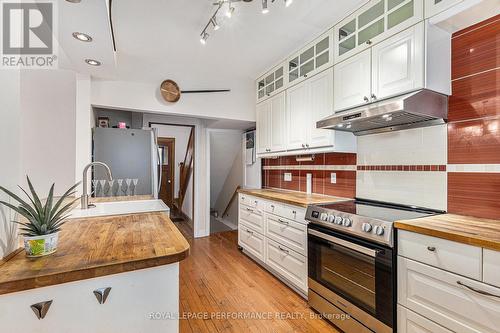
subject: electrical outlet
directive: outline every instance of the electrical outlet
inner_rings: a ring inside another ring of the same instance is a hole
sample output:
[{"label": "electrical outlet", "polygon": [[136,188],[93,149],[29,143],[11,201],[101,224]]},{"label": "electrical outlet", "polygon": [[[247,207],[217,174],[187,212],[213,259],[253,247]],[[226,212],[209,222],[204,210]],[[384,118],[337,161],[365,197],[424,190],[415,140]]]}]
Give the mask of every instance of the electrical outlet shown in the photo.
[{"label": "electrical outlet", "polygon": [[337,180],[336,182],[336,173],[331,173],[331,180],[330,180],[332,184],[336,184]]},{"label": "electrical outlet", "polygon": [[292,173],[284,173],[284,181],[291,182],[292,180]]}]

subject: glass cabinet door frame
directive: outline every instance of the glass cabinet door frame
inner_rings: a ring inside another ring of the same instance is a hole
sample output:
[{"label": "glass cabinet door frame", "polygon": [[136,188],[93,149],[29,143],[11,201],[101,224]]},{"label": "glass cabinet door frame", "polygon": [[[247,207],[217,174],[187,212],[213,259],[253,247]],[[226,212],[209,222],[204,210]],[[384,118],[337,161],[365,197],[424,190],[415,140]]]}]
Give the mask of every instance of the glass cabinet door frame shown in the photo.
[{"label": "glass cabinet door frame", "polygon": [[[278,65],[267,72],[256,80],[255,83],[256,99],[257,103],[261,102],[279,93],[285,89],[287,84],[287,62],[283,62]],[[281,75],[277,75],[275,74],[281,71]]]},{"label": "glass cabinet door frame", "polygon": [[[295,85],[316,74],[332,66],[333,64],[333,29],[329,29],[329,30],[288,58],[286,64],[287,74],[286,78],[288,87]],[[326,38],[328,38],[328,47],[318,50],[321,43]],[[306,75],[302,74],[302,67],[312,65],[312,69],[307,72]],[[305,61],[301,61],[301,57],[307,54],[312,48],[312,57],[307,57]],[[291,80],[289,76],[296,72],[297,78]],[[291,62],[296,62],[295,68],[291,68]],[[325,62],[324,58],[327,54],[328,59]],[[317,65],[319,61],[321,64]]]},{"label": "glass cabinet door frame", "polygon": [[[424,0],[371,0],[352,14],[345,18],[334,27],[334,64],[338,63],[356,54],[365,50],[389,37],[418,23],[424,19]],[[379,21],[383,21],[383,31],[371,38],[367,38],[366,42],[360,43],[360,33],[373,26]],[[360,16],[376,6],[381,2],[383,3],[383,13],[372,18],[361,26],[359,26],[360,22]],[[350,32],[340,40],[338,39],[342,29],[354,21],[354,31]],[[341,54],[341,44],[354,39],[354,47],[351,49]],[[396,16],[408,9],[411,9],[413,15],[406,19],[398,21]],[[391,23],[396,19],[395,23]]]}]

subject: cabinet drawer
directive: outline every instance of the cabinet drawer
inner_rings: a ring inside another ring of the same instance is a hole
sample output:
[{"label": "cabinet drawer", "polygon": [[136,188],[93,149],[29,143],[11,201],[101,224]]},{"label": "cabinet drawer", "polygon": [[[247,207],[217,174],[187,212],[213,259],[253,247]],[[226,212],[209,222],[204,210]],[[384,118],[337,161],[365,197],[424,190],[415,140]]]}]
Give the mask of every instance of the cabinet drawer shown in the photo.
[{"label": "cabinet drawer", "polygon": [[399,333],[453,333],[449,330],[444,328],[406,308],[398,304],[397,311],[397,329]]},{"label": "cabinet drawer", "polygon": [[[455,332],[468,333],[497,333],[500,326],[500,289],[492,286],[401,257],[398,257],[398,303],[439,324]],[[485,295],[486,293],[492,296]]]},{"label": "cabinet drawer", "polygon": [[486,249],[483,249],[483,281],[490,284],[500,287],[500,252]]},{"label": "cabinet drawer", "polygon": [[302,223],[306,224],[305,219],[305,209],[298,207],[285,205],[274,202],[268,202],[266,205],[266,212],[270,213],[292,220]]},{"label": "cabinet drawer", "polygon": [[250,227],[242,223],[239,224],[238,238],[238,242],[240,246],[258,259],[264,262],[265,260],[265,237],[261,234],[254,230]]},{"label": "cabinet drawer", "polygon": [[265,233],[264,222],[265,221],[262,212],[255,208],[248,207],[244,205],[240,205],[239,214],[239,218],[240,222],[244,223],[250,227],[263,234]]},{"label": "cabinet drawer", "polygon": [[399,230],[398,235],[399,239],[398,244],[398,254],[404,257],[428,264],[454,273],[472,278],[477,280],[481,280],[482,272],[482,249],[477,247],[433,237],[407,231]]},{"label": "cabinet drawer", "polygon": [[291,283],[293,284],[301,290],[307,293],[307,261],[304,256],[268,238],[266,240],[266,264]]},{"label": "cabinet drawer", "polygon": [[244,194],[240,194],[239,199],[239,203],[251,207],[256,208],[261,211],[264,211],[265,207],[265,201],[259,198],[251,196]]},{"label": "cabinet drawer", "polygon": [[303,255],[306,255],[307,251],[307,226],[304,224],[298,223],[291,220],[272,215],[266,215],[266,236],[274,240]]}]

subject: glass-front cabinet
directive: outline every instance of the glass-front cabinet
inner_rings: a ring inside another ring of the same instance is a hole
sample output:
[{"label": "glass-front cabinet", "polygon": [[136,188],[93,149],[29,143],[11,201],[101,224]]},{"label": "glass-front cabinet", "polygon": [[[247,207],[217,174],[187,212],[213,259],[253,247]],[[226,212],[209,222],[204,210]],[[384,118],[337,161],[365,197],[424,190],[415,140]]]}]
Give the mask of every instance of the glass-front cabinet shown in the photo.
[{"label": "glass-front cabinet", "polygon": [[340,62],[391,36],[423,20],[423,0],[372,0],[351,15],[346,18],[334,27],[334,63]]},{"label": "glass-front cabinet", "polygon": [[457,4],[463,2],[463,0],[425,0],[425,18],[428,18],[448,9]]},{"label": "glass-front cabinet", "polygon": [[275,95],[280,92],[285,88],[285,75],[286,63],[282,63],[265,74],[256,81],[256,93],[257,102],[260,102],[270,97]]},{"label": "glass-front cabinet", "polygon": [[329,67],[333,64],[333,30],[329,30],[328,32],[321,36],[301,50],[289,58],[288,63],[288,68],[287,83],[291,84],[295,84]]}]

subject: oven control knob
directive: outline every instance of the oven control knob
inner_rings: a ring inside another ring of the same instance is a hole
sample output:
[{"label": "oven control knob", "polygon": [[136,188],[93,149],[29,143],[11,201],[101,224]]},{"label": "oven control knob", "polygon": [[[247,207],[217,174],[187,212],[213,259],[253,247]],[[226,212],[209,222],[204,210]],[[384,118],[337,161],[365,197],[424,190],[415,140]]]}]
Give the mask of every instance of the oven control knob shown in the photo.
[{"label": "oven control knob", "polygon": [[379,236],[382,236],[384,233],[384,228],[381,226],[375,226],[374,229],[375,234]]},{"label": "oven control knob", "polygon": [[343,225],[346,227],[351,227],[352,225],[352,221],[348,218],[344,218],[343,221]]},{"label": "oven control knob", "polygon": [[334,223],[335,217],[335,215],[330,214],[328,217],[328,222],[333,223]]},{"label": "oven control knob", "polygon": [[338,216],[336,216],[334,222],[335,224],[340,225],[342,224],[342,219],[343,221],[342,217]]},{"label": "oven control knob", "polygon": [[327,221],[328,219],[328,214],[324,213],[321,213],[320,219],[323,221]]},{"label": "oven control knob", "polygon": [[365,232],[371,232],[372,228],[372,225],[368,223],[363,223],[362,226],[362,230]]}]

